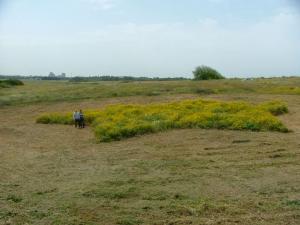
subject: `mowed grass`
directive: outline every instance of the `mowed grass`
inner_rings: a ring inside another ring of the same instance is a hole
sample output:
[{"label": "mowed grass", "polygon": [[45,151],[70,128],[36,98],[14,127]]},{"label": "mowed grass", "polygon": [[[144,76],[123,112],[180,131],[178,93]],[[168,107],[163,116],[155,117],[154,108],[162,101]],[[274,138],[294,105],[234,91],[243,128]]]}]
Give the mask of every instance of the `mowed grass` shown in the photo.
[{"label": "mowed grass", "polygon": [[272,79],[264,79],[248,80],[234,79],[210,81],[157,81],[135,82],[94,82],[74,83],[66,81],[36,81],[24,80],[25,86],[6,89],[0,89],[0,106],[11,105],[16,105],[32,103],[62,102],[67,101],[75,101],[91,99],[98,99],[131,96],[157,96],[164,95],[187,94],[209,95],[210,94],[235,94],[242,93],[275,94],[300,95],[300,78],[274,78]]},{"label": "mowed grass", "polygon": [[[263,131],[273,131],[286,132],[289,130],[274,116],[283,114],[288,112],[288,108],[283,102],[277,101],[270,102],[258,105],[254,105],[244,102],[226,102],[199,99],[195,100],[188,100],[177,102],[160,104],[140,105],[112,105],[102,110],[94,111],[87,111],[85,115],[86,123],[92,125],[97,139],[103,142],[107,142],[149,133],[154,133],[164,131],[171,129],[196,128],[209,129],[207,128],[240,130]],[[62,113],[45,114],[36,119],[38,123],[51,124],[73,124],[72,112],[66,114]]]},{"label": "mowed grass", "polygon": [[[102,92],[99,87],[103,84],[82,84],[79,94],[85,95],[84,90],[88,92],[95,85],[99,88],[86,100],[78,99],[74,101],[49,90],[57,90],[59,85],[63,94],[66,90],[65,83],[38,82],[34,85],[28,84],[21,88],[10,88],[1,94],[3,98],[9,99],[11,94],[27,90],[22,99],[18,99],[10,106],[0,107],[0,130],[0,224],[11,225],[129,225],[135,224],[158,225],[220,225],[300,225],[300,99],[297,94],[277,93],[276,98],[284,99],[290,112],[275,118],[294,131],[289,133],[273,132],[258,132],[217,129],[177,129],[154,133],[108,143],[97,143],[90,128],[78,130],[71,126],[40,124],[36,124],[36,118],[42,114],[56,111],[67,112],[80,108],[104,109],[112,104],[123,105],[158,105],[180,101],[187,98],[195,98],[216,83],[210,82],[192,95],[184,95],[171,92],[149,95],[123,97],[92,97]],[[262,105],[262,102],[274,102],[274,94],[260,94],[256,91],[243,92],[232,89],[222,94],[205,93],[217,103],[232,102],[236,99],[259,106],[273,116],[284,112],[285,107],[280,107],[276,104]],[[43,92],[40,103],[28,97],[29,92],[34,95]],[[298,86],[289,80],[282,80],[276,86]],[[163,85],[153,82],[140,84],[145,85]],[[252,81],[254,86],[259,86],[262,81]],[[138,88],[138,83],[128,83]],[[174,82],[163,84],[172,86]],[[47,95],[47,100],[41,101]],[[105,83],[109,86],[114,83]],[[116,87],[121,83],[115,83]]]}]

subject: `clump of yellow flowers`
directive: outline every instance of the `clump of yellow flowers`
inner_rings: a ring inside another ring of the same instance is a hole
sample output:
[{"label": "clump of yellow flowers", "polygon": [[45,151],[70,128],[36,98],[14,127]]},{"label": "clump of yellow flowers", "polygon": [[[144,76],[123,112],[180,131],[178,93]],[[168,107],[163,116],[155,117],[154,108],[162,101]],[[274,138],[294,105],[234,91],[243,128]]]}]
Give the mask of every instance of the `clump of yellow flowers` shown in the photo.
[{"label": "clump of yellow flowers", "polygon": [[[138,135],[163,131],[170,129],[189,128],[201,128],[206,129],[210,128],[219,129],[262,131],[272,131],[287,132],[288,130],[276,116],[289,112],[286,104],[280,101],[276,101],[255,105],[244,102],[227,102],[199,99],[194,100],[187,100],[176,102],[144,105],[134,104],[128,105],[122,104],[112,105],[108,106],[102,110],[87,110],[85,113],[85,120],[87,124],[91,125],[98,140],[102,142],[106,142],[131,137]],[[73,124],[72,113],[53,113],[41,115],[37,120],[38,123],[51,124]]]}]

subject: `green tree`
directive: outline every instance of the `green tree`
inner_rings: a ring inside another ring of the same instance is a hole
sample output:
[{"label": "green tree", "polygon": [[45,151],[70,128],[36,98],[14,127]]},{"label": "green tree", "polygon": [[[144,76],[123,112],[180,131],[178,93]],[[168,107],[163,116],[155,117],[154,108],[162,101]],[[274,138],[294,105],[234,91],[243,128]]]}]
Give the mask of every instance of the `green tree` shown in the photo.
[{"label": "green tree", "polygon": [[210,67],[206,66],[202,65],[204,66],[198,66],[193,72],[195,81],[196,80],[204,80],[221,79],[225,79],[225,77],[221,75],[218,71]]}]

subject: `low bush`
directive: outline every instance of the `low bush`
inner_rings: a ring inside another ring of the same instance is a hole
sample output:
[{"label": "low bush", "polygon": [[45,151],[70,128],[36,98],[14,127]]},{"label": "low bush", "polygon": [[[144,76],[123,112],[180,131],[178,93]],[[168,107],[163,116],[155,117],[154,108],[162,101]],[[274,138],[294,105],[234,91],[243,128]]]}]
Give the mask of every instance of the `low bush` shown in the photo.
[{"label": "low bush", "polygon": [[[241,130],[262,131],[273,131],[286,132],[289,130],[274,116],[288,112],[287,106],[283,103],[279,101],[270,102],[258,105],[254,105],[244,102],[224,102],[198,99],[196,100],[188,100],[177,102],[161,104],[137,105],[111,105],[102,110],[97,111],[91,110],[85,112],[86,122],[92,126],[98,140],[104,142],[117,140],[147,133],[151,133],[158,132],[174,128],[202,128],[206,129],[210,128],[221,129]],[[38,123],[51,124],[73,124],[71,113],[55,113],[41,115],[37,120]]]},{"label": "low bush", "polygon": [[4,87],[15,86],[25,85],[24,84],[22,81],[15,79],[9,79],[7,80],[0,80],[0,87]]}]

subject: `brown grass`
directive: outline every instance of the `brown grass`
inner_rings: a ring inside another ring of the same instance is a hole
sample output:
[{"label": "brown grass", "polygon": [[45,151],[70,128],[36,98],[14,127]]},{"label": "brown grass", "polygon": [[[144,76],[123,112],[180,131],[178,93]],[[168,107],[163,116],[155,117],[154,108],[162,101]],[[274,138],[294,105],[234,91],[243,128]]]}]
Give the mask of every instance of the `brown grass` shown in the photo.
[{"label": "brown grass", "polygon": [[281,98],[289,104],[290,113],[279,118],[294,132],[285,134],[268,132],[250,132],[211,130],[178,130],[132,138],[119,142],[97,144],[90,129],[79,130],[69,126],[36,124],[35,119],[40,113],[55,111],[68,111],[79,108],[101,108],[107,104],[120,103],[138,103],[161,102],[197,97],[193,95],[134,97],[84,101],[79,103],[60,103],[23,106],[13,106],[0,109],[0,224],[58,224],[72,225],[117,224],[223,224],[279,225],[283,224],[296,225],[300,224],[299,202],[300,194],[300,98],[296,96],[246,95],[229,95],[211,95],[210,98],[224,100],[244,100],[256,103]]}]

